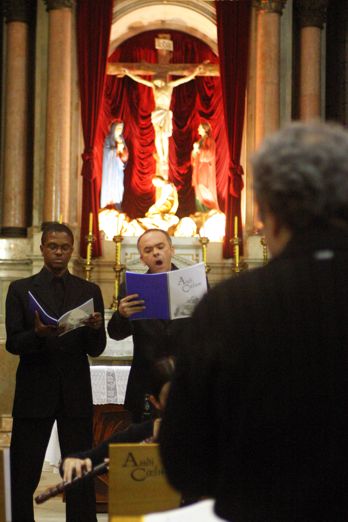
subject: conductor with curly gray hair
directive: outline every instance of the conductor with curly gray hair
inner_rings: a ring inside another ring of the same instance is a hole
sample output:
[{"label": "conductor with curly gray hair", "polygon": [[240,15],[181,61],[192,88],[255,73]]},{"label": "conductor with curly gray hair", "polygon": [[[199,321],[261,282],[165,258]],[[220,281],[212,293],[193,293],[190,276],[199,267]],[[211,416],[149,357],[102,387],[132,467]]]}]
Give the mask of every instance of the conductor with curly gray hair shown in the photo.
[{"label": "conductor with curly gray hair", "polygon": [[343,522],[348,518],[348,132],[340,126],[317,123],[295,123],[267,138],[252,160],[255,192],[267,242],[272,258],[268,265],[242,274],[216,287],[203,298],[193,315],[189,334],[184,339],[161,430],[160,441],[163,460],[170,482],[186,495],[214,497],[216,513],[224,519],[236,522]]}]

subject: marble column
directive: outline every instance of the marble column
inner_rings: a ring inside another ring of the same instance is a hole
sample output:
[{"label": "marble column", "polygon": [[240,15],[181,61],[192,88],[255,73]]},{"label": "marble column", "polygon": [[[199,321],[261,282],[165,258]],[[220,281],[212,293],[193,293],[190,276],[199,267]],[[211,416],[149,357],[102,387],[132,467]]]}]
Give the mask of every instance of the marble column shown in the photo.
[{"label": "marble column", "polygon": [[13,0],[5,2],[4,11],[6,22],[6,56],[5,87],[4,91],[5,99],[4,128],[4,158],[3,211],[3,215],[1,231],[3,236],[12,237],[21,237],[26,235],[27,221],[28,153],[28,86],[29,24],[33,17],[33,2],[25,0]]},{"label": "marble column", "polygon": [[47,94],[46,141],[45,168],[45,183],[43,217],[43,222],[58,220],[69,221],[70,154],[71,99],[71,59],[72,51],[71,47],[72,31],[72,2],[67,0],[46,0],[49,20],[48,65]]},{"label": "marble column", "polygon": [[256,68],[256,85],[255,144],[257,148],[267,134],[274,132],[279,128],[280,114],[280,17],[287,0],[255,0],[254,5],[257,9],[257,45]]},{"label": "marble column", "polygon": [[300,70],[299,107],[300,119],[307,120],[320,117],[321,113],[321,34],[323,26],[326,20],[326,15],[328,0],[301,0],[294,3],[295,11],[299,19],[300,29]]}]

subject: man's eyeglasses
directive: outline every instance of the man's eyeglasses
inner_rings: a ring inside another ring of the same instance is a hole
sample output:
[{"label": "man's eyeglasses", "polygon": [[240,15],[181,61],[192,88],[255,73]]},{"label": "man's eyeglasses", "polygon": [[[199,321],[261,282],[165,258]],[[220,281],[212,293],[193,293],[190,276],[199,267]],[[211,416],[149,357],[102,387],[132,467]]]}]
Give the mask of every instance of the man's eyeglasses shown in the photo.
[{"label": "man's eyeglasses", "polygon": [[43,246],[45,247],[52,252],[56,252],[60,249],[63,253],[67,253],[73,249],[72,245],[68,244],[59,245],[55,243],[48,243]]}]

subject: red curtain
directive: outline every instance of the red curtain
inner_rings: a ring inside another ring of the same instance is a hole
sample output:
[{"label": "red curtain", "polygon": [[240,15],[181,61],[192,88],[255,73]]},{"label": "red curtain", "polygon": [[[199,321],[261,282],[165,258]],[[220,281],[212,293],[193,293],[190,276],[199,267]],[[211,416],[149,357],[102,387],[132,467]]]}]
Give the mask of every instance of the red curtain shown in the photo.
[{"label": "red curtain", "polygon": [[77,55],[81,104],[82,124],[85,148],[82,156],[83,162],[82,170],[83,182],[83,194],[80,251],[82,257],[86,257],[86,237],[88,233],[89,213],[93,211],[93,229],[96,239],[93,245],[93,256],[99,256],[101,252],[100,240],[98,230],[98,219],[100,184],[101,152],[96,146],[100,111],[102,106],[104,87],[106,76],[106,68],[111,27],[113,0],[96,1],[92,0],[78,0],[77,5]]},{"label": "red curtain", "polygon": [[[112,0],[97,2],[93,0],[80,0],[77,5],[77,24],[78,62],[85,147],[83,155],[83,196],[81,238],[87,237],[89,211],[94,213],[94,232],[97,237],[93,250],[95,257],[101,254],[97,220],[102,176],[102,156],[104,140],[113,119],[125,121],[124,136],[130,153],[125,172],[125,189],[122,207],[130,218],[142,217],[155,199],[155,190],[152,184],[152,179],[155,172],[155,161],[153,155],[155,151],[154,132],[151,122],[151,112],[155,106],[151,89],[126,77],[105,76],[112,12]],[[197,129],[202,119],[210,122],[216,144],[217,191],[220,208],[226,215],[226,238],[224,246],[224,257],[231,257],[232,249],[229,240],[232,236],[234,215],[238,215],[241,236],[241,212],[240,198],[243,185],[240,155],[243,125],[250,15],[251,8],[249,0],[236,2],[217,2],[218,39],[221,77],[200,77],[174,89],[171,102],[173,114],[173,135],[170,140],[169,161],[169,178],[177,187],[179,198],[178,216],[182,217],[195,211],[194,191],[191,184],[192,172],[190,157],[193,143],[198,139]],[[197,64],[206,60],[217,64],[218,58],[206,44],[191,35],[176,31],[169,31],[174,43],[173,63],[186,63]],[[157,59],[154,42],[159,31],[150,31],[136,36],[123,43],[108,60],[112,62],[137,62],[144,61],[155,63]],[[86,243],[81,240],[81,255],[85,257]]]},{"label": "red curtain", "polygon": [[[202,119],[209,121],[212,127],[217,146],[217,190],[220,208],[224,212],[227,193],[228,171],[228,146],[223,119],[223,107],[220,77],[197,77],[195,80],[175,88],[172,95],[171,106],[173,113],[173,135],[170,139],[169,158],[169,178],[175,185],[178,191],[179,205],[177,215],[181,217],[195,212],[195,202],[194,191],[191,185],[192,172],[191,165],[191,154],[193,142],[198,139],[197,129]],[[101,149],[111,121],[116,118],[125,122],[124,135],[129,151],[129,159],[125,171],[125,191],[122,208],[132,218],[143,216],[155,199],[155,190],[152,184],[152,179],[156,169],[153,155],[155,151],[154,132],[151,122],[151,112],[154,107],[152,89],[125,77],[108,76],[105,89],[103,112],[100,122],[100,131],[95,145]],[[178,31],[169,31],[174,45],[172,63],[198,64],[206,60],[217,64],[218,58],[207,45],[198,39]],[[150,31],[131,38],[118,47],[109,59],[110,62],[158,62],[154,43],[159,31]]]},{"label": "red curtain", "polygon": [[234,217],[238,216],[239,235],[242,240],[241,203],[241,193],[243,186],[243,170],[240,162],[245,106],[245,99],[249,42],[251,7],[251,0],[222,1],[216,0],[215,4],[216,8],[217,20],[218,45],[220,61],[220,69],[224,109],[224,118],[227,134],[230,159],[226,208],[226,230],[223,254],[225,258],[233,257],[233,245],[229,242],[233,235]]}]

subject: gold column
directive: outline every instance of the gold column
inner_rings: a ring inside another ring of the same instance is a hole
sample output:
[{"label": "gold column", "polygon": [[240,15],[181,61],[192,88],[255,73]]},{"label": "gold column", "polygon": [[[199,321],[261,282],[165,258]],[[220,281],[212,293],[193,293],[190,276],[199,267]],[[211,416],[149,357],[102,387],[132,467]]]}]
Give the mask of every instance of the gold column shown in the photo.
[{"label": "gold column", "polygon": [[280,114],[280,17],[287,0],[255,0],[254,5],[258,10],[257,23],[257,44],[256,67],[256,87],[255,141],[256,149],[263,140],[266,135],[275,131],[279,128]]},{"label": "gold column", "polygon": [[69,222],[70,153],[71,101],[71,62],[72,50],[71,46],[72,32],[72,2],[68,0],[46,0],[49,20],[48,65],[46,136],[45,186],[43,221],[58,220],[61,215],[64,222]]},{"label": "gold column", "polygon": [[326,15],[328,0],[302,0],[294,3],[295,11],[298,17],[301,29],[300,36],[300,84],[299,103],[300,119],[307,120],[320,117],[321,113],[321,31],[326,20]]},{"label": "gold column", "polygon": [[5,4],[6,27],[6,61],[5,84],[4,152],[4,179],[2,235],[16,237],[26,236],[27,219],[26,221],[27,207],[28,140],[28,68],[29,38],[29,23],[32,16],[32,2],[24,0],[15,0]]}]

